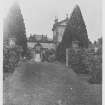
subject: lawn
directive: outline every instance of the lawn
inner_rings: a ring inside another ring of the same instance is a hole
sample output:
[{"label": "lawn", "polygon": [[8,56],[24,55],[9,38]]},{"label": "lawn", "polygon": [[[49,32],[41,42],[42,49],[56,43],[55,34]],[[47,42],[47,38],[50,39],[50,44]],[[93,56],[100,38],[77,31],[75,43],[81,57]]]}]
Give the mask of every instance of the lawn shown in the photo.
[{"label": "lawn", "polygon": [[81,81],[81,80],[72,70],[67,68],[63,65],[59,64],[45,63],[41,63],[29,62],[23,64],[15,70],[15,72],[9,77],[4,81],[4,100],[3,100],[5,105],[13,105],[11,104],[18,105],[101,105],[101,85],[91,85],[85,82],[86,81]]}]

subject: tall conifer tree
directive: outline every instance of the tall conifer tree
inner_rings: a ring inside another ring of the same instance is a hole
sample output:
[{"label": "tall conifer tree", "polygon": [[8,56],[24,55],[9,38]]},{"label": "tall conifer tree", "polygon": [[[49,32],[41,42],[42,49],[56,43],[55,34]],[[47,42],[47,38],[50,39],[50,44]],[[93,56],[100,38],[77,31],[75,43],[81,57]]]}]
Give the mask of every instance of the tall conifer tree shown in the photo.
[{"label": "tall conifer tree", "polygon": [[4,24],[4,30],[2,31],[4,31],[3,35],[4,37],[2,38],[7,38],[12,37],[16,38],[16,44],[22,46],[23,50],[23,55],[24,55],[27,49],[27,42],[26,33],[25,26],[22,14],[19,6],[17,2],[13,3],[15,4],[10,8],[10,11],[6,18],[5,17]]},{"label": "tall conifer tree", "polygon": [[66,28],[64,32],[64,34],[62,40],[62,41],[59,45],[57,50],[57,54],[58,58],[65,60],[65,52],[66,48],[68,48],[72,46],[72,41],[79,41],[79,46],[82,48],[87,48],[89,43],[89,41],[86,28],[82,15],[81,11],[78,5],[77,4],[73,11],[70,18]]}]

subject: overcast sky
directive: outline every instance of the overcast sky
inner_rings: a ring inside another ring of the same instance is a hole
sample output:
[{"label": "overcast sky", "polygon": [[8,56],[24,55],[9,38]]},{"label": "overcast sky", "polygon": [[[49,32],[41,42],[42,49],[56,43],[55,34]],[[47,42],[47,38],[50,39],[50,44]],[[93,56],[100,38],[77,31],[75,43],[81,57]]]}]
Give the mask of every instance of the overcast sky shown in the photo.
[{"label": "overcast sky", "polygon": [[[84,19],[85,23],[87,27],[88,36],[91,41],[93,41],[100,37],[102,34],[102,22],[101,24],[102,18],[102,9],[101,0],[18,0],[24,19],[26,27],[27,35],[28,36],[31,34],[29,33],[36,34],[46,34],[50,37],[52,37],[53,33],[52,34],[52,29],[54,22],[55,16],[57,16],[59,20],[65,19],[67,13],[68,13],[70,17],[70,15],[73,10],[74,6],[77,4],[79,5]],[[5,4],[4,11],[5,9],[4,18],[8,12],[9,9],[12,4],[13,4],[14,0],[5,0],[4,3]]]}]

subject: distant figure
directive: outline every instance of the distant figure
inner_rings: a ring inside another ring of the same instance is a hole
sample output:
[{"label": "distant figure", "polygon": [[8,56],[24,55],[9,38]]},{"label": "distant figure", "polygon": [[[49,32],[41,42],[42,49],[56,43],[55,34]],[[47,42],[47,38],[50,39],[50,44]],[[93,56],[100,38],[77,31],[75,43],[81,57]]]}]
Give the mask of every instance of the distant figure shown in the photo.
[{"label": "distant figure", "polygon": [[37,62],[41,62],[42,60],[41,61],[41,57],[40,53],[36,53],[38,54],[35,54],[35,61]]}]

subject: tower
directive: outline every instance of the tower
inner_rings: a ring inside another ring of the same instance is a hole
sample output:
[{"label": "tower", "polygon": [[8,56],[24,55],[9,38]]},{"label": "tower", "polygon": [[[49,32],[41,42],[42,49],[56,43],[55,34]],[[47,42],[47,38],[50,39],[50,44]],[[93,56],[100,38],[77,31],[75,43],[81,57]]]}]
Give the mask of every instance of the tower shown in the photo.
[{"label": "tower", "polygon": [[54,21],[55,21],[52,29],[53,33],[53,40],[56,45],[58,45],[62,40],[63,34],[67,25],[69,18],[68,19],[68,14],[66,14],[66,18],[64,20],[58,21],[58,20],[57,16]]}]

